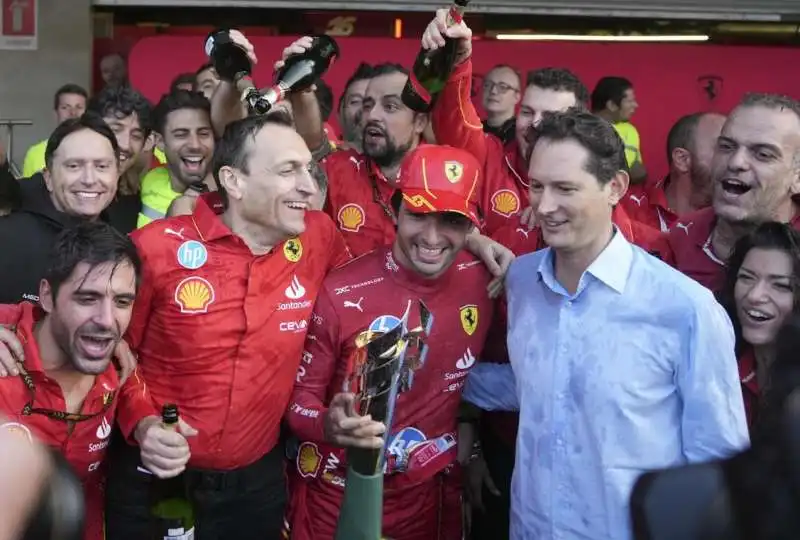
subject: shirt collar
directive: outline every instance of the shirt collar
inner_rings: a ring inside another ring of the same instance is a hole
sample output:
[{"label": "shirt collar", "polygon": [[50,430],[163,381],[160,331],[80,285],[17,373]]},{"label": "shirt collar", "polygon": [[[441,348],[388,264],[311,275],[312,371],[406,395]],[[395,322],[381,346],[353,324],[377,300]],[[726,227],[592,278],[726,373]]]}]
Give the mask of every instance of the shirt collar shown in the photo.
[{"label": "shirt collar", "polygon": [[233,236],[232,231],[225,225],[215,209],[216,201],[219,197],[218,193],[213,192],[202,194],[197,200],[194,211],[191,217],[193,224],[204,242],[211,242],[229,236]]},{"label": "shirt collar", "polygon": [[[633,258],[633,248],[615,225],[613,237],[610,242],[590,265],[581,277],[580,284],[578,288],[579,293],[585,286],[584,277],[588,274],[620,294],[623,293],[629,276]],[[538,270],[539,277],[552,289],[557,282],[554,271],[554,252],[552,248],[547,248],[547,252],[540,263]]]}]

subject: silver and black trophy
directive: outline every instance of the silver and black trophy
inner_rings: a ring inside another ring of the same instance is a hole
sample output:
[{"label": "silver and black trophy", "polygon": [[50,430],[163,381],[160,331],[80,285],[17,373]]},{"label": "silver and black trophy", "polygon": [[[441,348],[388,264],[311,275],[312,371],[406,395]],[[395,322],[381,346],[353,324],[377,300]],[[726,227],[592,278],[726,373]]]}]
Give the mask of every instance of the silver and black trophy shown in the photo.
[{"label": "silver and black trophy", "polygon": [[[356,338],[357,349],[350,358],[350,375],[345,383],[345,391],[356,394],[356,412],[361,415],[370,415],[372,419],[386,425],[383,448],[374,450],[354,448],[347,449],[348,466],[344,498],[337,527],[336,540],[381,540],[383,477],[386,459],[386,446],[389,440],[396,401],[399,393],[408,390],[413,382],[414,372],[424,364],[428,348],[425,339],[429,337],[434,317],[422,301],[409,301],[405,314],[401,318],[382,316],[375,320],[370,327]],[[412,329],[408,329],[408,320],[414,303],[418,305],[420,325]]]}]

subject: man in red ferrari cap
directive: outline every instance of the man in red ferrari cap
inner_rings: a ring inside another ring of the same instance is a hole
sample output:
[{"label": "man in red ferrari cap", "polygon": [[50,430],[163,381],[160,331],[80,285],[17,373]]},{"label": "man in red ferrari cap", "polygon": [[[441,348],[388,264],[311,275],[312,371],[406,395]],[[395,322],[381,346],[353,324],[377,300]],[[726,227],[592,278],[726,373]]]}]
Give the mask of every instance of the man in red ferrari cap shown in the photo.
[{"label": "man in red ferrari cap", "polygon": [[[319,293],[287,417],[291,429],[300,441],[286,532],[292,540],[328,540],[334,537],[345,478],[344,448],[349,446],[379,448],[384,426],[352,412],[354,395],[342,392],[356,337],[363,331],[381,332],[399,322],[411,301],[422,300],[434,315],[426,362],[416,371],[411,388],[399,396],[386,444],[387,466],[385,481],[383,534],[395,540],[462,539],[461,487],[460,470],[456,462],[457,440],[457,412],[466,375],[480,355],[494,309],[485,289],[492,276],[480,261],[463,249],[468,233],[478,224],[476,194],[480,179],[480,165],[468,152],[450,147],[423,145],[407,156],[400,169],[402,192],[391,201],[398,218],[395,243],[362,256],[328,275]],[[410,309],[409,329],[420,324],[417,309]]]}]

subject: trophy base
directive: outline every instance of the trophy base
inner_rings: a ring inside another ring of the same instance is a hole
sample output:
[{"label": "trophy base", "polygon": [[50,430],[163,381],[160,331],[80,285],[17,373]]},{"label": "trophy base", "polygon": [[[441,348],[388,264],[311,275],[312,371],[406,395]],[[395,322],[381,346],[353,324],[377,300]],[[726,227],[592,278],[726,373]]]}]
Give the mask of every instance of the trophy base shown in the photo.
[{"label": "trophy base", "polygon": [[335,540],[381,540],[382,513],[383,501],[383,474],[363,475],[355,471],[352,467],[348,467],[343,500],[337,525]]}]

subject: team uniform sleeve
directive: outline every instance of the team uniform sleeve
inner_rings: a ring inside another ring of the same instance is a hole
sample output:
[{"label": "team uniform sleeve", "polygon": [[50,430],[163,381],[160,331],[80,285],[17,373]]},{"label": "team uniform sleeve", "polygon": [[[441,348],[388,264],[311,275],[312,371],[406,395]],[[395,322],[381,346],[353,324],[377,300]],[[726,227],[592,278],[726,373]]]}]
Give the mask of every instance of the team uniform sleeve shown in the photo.
[{"label": "team uniform sleeve", "polygon": [[117,422],[124,436],[127,440],[131,439],[139,422],[149,416],[159,416],[160,412],[152,399],[139,369],[137,368],[121,387],[119,393],[119,400],[117,406]]},{"label": "team uniform sleeve", "polygon": [[467,60],[455,68],[438,98],[432,112],[432,120],[434,133],[438,144],[443,145],[448,145],[466,150],[475,156],[481,164],[485,164],[487,157],[487,137],[483,130],[483,124],[472,102],[471,94],[473,69],[471,58]]},{"label": "team uniform sleeve", "polygon": [[134,352],[139,348],[143,340],[152,307],[154,294],[154,277],[156,273],[153,267],[153,261],[148,258],[146,252],[142,247],[140,236],[134,233],[131,237],[136,246],[142,262],[142,273],[139,286],[134,304],[133,313],[126,335],[126,340]]},{"label": "team uniform sleeve", "polygon": [[323,418],[327,408],[325,401],[329,386],[336,372],[337,363],[341,361],[340,357],[339,324],[338,316],[327,293],[323,290],[318,297],[312,317],[312,325],[309,330],[303,355],[298,371],[295,385],[286,416],[290,429],[301,441],[324,442]]},{"label": "team uniform sleeve", "polygon": [[684,456],[690,464],[729,456],[749,446],[749,439],[735,350],[735,340],[733,328],[725,311],[708,292],[707,299],[699,304],[692,315],[688,335],[684,338],[685,350],[677,369],[676,378],[683,405],[681,424]]}]

